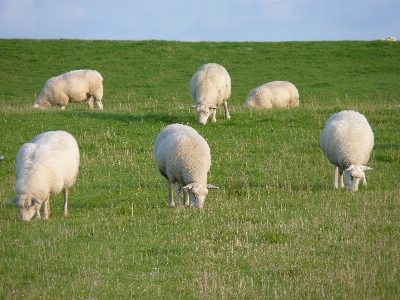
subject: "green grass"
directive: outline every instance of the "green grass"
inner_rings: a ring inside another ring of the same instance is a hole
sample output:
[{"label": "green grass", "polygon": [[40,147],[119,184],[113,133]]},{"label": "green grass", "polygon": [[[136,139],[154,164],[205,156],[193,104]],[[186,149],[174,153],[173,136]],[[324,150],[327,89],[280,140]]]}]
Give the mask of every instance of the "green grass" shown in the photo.
[{"label": "green grass", "polygon": [[[400,126],[399,43],[380,42],[194,43],[154,41],[128,42],[121,41],[29,40],[0,40],[0,154],[6,157],[0,164],[0,259],[0,299],[397,299],[400,292],[399,260],[400,222]],[[47,221],[20,222],[17,206],[7,203],[15,197],[15,157],[20,146],[41,132],[59,129],[68,131],[77,138],[81,153],[81,167],[77,182],[70,191],[69,217],[62,217],[62,195],[52,196],[52,217]],[[156,168],[153,152],[154,142],[160,130],[170,123],[188,124],[200,132],[210,144],[213,162],[208,181],[221,189],[209,192],[203,212],[189,207],[178,210],[168,207],[167,184]],[[368,188],[361,187],[357,193],[332,190],[333,169],[319,148],[319,137],[329,116],[343,109],[353,109],[365,114],[375,132],[375,145],[369,164],[375,170],[367,172]],[[88,111],[84,103],[69,104],[64,112],[56,108],[45,111],[31,109],[47,78],[69,71],[83,68],[95,69],[104,76],[104,111]],[[232,95],[228,103],[232,119],[225,121],[222,107],[218,111],[216,124],[198,125],[189,91],[189,80],[200,65],[214,61],[225,66],[232,78]],[[273,80],[286,80],[296,84],[300,93],[300,107],[295,109],[262,111],[242,109],[249,90]]]}]

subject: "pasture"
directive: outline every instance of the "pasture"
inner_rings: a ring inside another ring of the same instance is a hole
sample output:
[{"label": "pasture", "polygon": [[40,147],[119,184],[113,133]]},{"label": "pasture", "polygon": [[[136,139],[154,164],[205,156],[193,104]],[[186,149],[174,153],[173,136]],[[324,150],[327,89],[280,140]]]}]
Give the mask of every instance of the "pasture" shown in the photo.
[{"label": "pasture", "polygon": [[[400,184],[400,102],[399,65],[400,43],[379,41],[359,42],[197,43],[148,41],[0,40],[0,155],[5,157],[0,163],[0,258],[0,299],[396,299],[400,293]],[[52,214],[49,221],[20,222],[17,206],[8,203],[15,197],[15,157],[20,146],[40,133],[48,130],[65,130],[77,138],[81,154],[80,174],[69,195],[69,217],[62,217],[62,193],[52,197]],[[153,152],[155,139],[162,128],[172,122],[191,125],[207,140],[211,148],[212,164],[208,179],[220,189],[208,193],[203,211],[192,208],[169,208],[166,180],[158,173]],[[319,148],[319,137],[330,115],[345,109],[357,110],[367,117],[375,134],[375,146],[368,165],[375,170],[367,172],[368,186],[355,193],[333,190],[333,168]],[[65,109],[34,110],[32,106],[48,78],[76,69],[98,70],[104,78],[104,111],[89,111],[85,103],[69,103]],[[217,110],[217,123],[199,126],[189,91],[189,81],[200,65],[214,61],[224,66],[232,78],[232,94],[228,102],[231,120],[225,120],[222,106]],[[300,107],[288,110],[252,110],[242,108],[248,92],[255,87],[274,80],[289,80],[299,89]]]}]

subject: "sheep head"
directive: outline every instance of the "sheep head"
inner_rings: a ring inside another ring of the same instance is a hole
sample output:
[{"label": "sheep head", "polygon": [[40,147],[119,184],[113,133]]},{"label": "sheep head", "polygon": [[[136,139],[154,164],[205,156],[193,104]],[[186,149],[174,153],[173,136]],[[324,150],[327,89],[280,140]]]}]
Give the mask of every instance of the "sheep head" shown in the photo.
[{"label": "sheep head", "polygon": [[348,190],[354,192],[358,190],[358,186],[361,179],[363,183],[365,186],[366,184],[365,175],[365,171],[370,170],[372,170],[372,168],[366,166],[360,165],[350,165],[344,172],[344,174]]},{"label": "sheep head", "polygon": [[197,104],[190,107],[192,108],[196,108],[196,111],[198,116],[199,124],[204,125],[206,124],[209,117],[217,108],[216,106],[211,106]]},{"label": "sheep head", "polygon": [[19,194],[18,197],[11,201],[12,203],[16,203],[19,209],[20,213],[20,220],[23,221],[29,221],[37,211],[39,211],[41,207],[41,202],[36,199],[31,195],[29,194]]},{"label": "sheep head", "polygon": [[183,187],[184,191],[188,193],[190,197],[190,204],[197,208],[202,209],[205,201],[205,199],[208,193],[208,189],[217,189],[219,188],[208,183],[205,187],[203,184],[193,183],[191,183]]}]

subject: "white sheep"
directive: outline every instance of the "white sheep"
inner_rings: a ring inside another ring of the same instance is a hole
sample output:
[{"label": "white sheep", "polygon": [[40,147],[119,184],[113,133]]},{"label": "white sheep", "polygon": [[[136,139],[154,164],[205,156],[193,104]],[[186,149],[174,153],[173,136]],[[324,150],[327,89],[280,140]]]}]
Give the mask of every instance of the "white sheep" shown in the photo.
[{"label": "white sheep", "polygon": [[364,115],[354,111],[342,111],[331,116],[328,120],[320,138],[320,146],[330,162],[334,165],[334,189],[340,188],[344,188],[343,179],[343,172],[345,176],[347,186],[349,191],[357,191],[360,180],[366,185],[365,171],[373,169],[364,165],[368,162],[374,143],[374,135],[370,126]]},{"label": "white sheep", "polygon": [[250,107],[267,109],[276,108],[293,108],[299,106],[299,94],[298,90],[292,83],[285,81],[274,81],[262,85],[250,91],[244,104],[245,107]]},{"label": "white sheep", "polygon": [[217,189],[219,188],[207,183],[207,177],[211,164],[211,158],[210,149],[204,138],[198,134],[196,130],[188,126],[179,124],[173,124],[167,126],[161,130],[156,140],[154,150],[157,166],[160,173],[167,179],[169,194],[169,206],[175,206],[172,189],[172,184],[176,183],[177,199],[177,207],[180,207],[181,191],[183,187],[184,195],[184,204],[189,206],[189,195],[190,197],[190,203],[197,208],[202,208],[209,189]]},{"label": "white sheep", "polygon": [[74,70],[55,77],[53,77],[47,80],[44,87],[35,102],[34,107],[44,109],[50,106],[61,106],[62,111],[69,102],[82,102],[87,101],[89,109],[93,109],[93,101],[96,101],[98,109],[103,110],[102,97],[103,99],[103,78],[96,70]]},{"label": "white sheep", "polygon": [[196,108],[199,124],[205,125],[210,114],[212,114],[212,122],[216,122],[216,110],[220,103],[224,105],[226,119],[230,119],[230,115],[228,110],[227,101],[231,94],[231,79],[228,73],[224,67],[215,63],[207,63],[209,64],[202,65],[193,76],[190,83],[190,93],[196,103],[192,108]]},{"label": "white sheep", "polygon": [[40,220],[40,211],[41,205],[44,201],[44,214],[43,219],[48,219],[50,215],[50,195],[64,191],[64,203],[63,216],[67,215],[68,188],[74,184],[78,174],[80,156],[77,142],[72,135],[64,131],[49,131],[41,134],[32,139],[32,141],[23,145],[18,151],[16,163],[16,179],[15,192],[19,195],[12,202],[16,203],[19,208],[21,220],[29,221],[36,212],[36,218]]}]

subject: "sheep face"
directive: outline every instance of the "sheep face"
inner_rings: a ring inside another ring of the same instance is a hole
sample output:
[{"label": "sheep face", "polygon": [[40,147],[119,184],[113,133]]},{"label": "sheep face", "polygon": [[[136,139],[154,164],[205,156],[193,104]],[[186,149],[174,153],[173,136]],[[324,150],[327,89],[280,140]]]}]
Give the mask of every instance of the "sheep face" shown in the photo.
[{"label": "sheep face", "polygon": [[360,182],[361,179],[363,183],[366,186],[365,171],[370,170],[372,170],[372,168],[366,166],[358,165],[350,165],[344,172],[344,174],[347,186],[349,191],[354,192],[358,191],[358,186]]},{"label": "sheep face", "polygon": [[34,214],[38,212],[40,212],[39,211],[41,207],[41,202],[36,199],[31,195],[27,194],[20,194],[20,195],[11,202],[15,202],[18,207],[20,212],[20,220],[23,221],[30,221]]},{"label": "sheep face", "polygon": [[209,184],[205,186],[201,184],[196,183],[192,183],[183,187],[184,191],[189,194],[190,200],[190,204],[197,208],[202,209],[205,201],[205,199],[208,194],[208,190],[211,189],[217,189],[219,188],[213,185]]},{"label": "sheep face", "polygon": [[[215,106],[199,105],[195,105],[191,107],[194,108],[196,108],[196,111],[198,116],[198,120],[199,124],[204,125],[207,123],[208,119],[211,114],[215,113],[216,108]],[[213,122],[215,122],[214,119],[213,117]]]},{"label": "sheep face", "polygon": [[190,198],[190,204],[197,208],[202,209],[205,201],[205,199],[208,193],[208,189],[204,186],[202,184],[192,183],[193,184],[189,184],[184,187],[183,186],[184,191],[188,193]]}]

